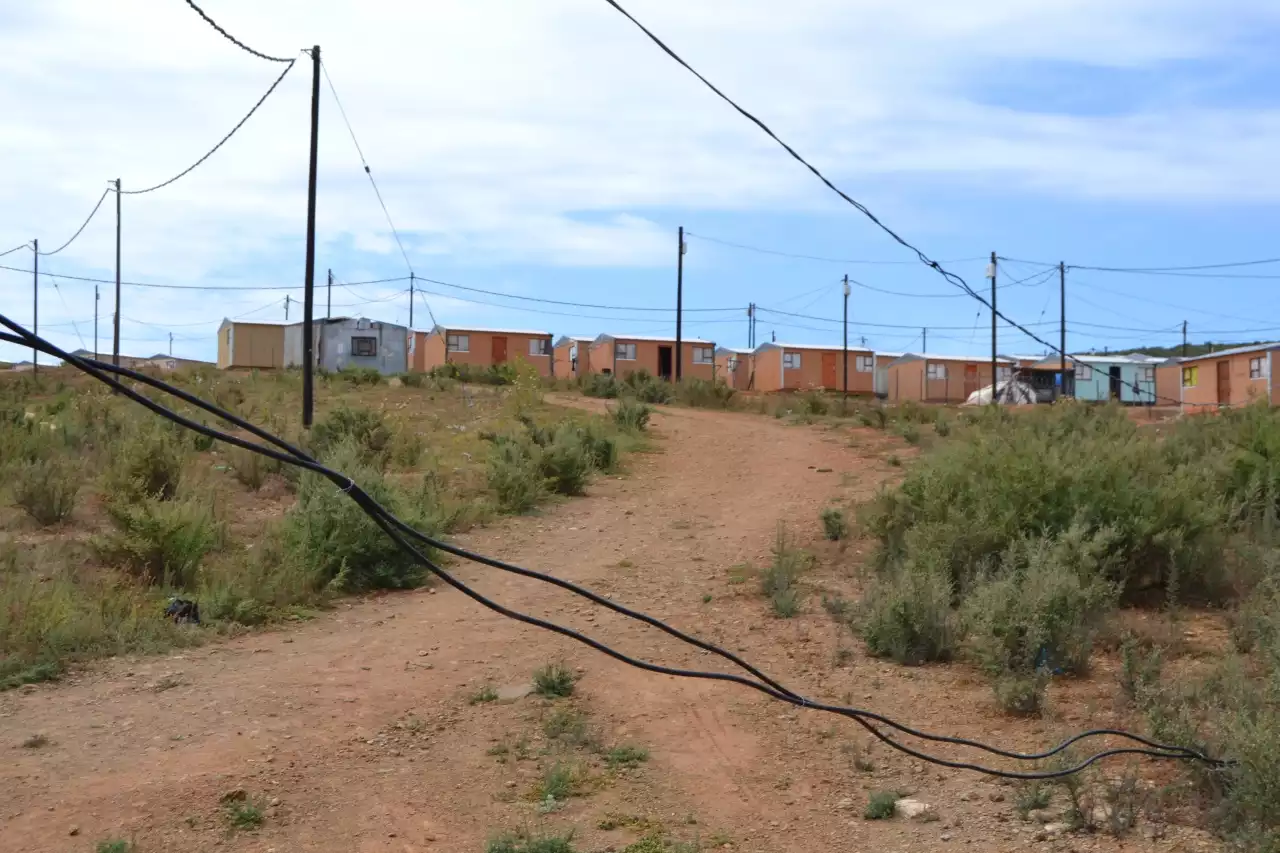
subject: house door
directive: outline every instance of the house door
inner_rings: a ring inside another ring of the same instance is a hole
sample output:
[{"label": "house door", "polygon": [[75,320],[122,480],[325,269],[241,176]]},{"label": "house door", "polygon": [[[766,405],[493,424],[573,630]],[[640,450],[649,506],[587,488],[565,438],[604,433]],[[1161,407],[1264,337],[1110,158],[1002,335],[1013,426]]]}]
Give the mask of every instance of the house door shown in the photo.
[{"label": "house door", "polygon": [[1218,401],[1219,405],[1229,405],[1231,401],[1230,372],[1230,361],[1219,361],[1217,364],[1217,383]]},{"label": "house door", "polygon": [[660,346],[658,349],[658,376],[664,380],[671,381],[673,370],[673,348],[670,346]]},{"label": "house door", "polygon": [[964,386],[963,391],[964,399],[966,399],[979,388],[979,376],[977,364],[966,364],[964,370]]},{"label": "house door", "polygon": [[1109,369],[1109,395],[1111,399],[1121,400],[1122,392],[1121,367],[1118,365],[1112,365]]},{"label": "house door", "polygon": [[833,390],[838,389],[837,378],[837,358],[835,352],[824,352],[822,355],[822,387]]},{"label": "house door", "polygon": [[508,357],[508,339],[504,336],[492,336],[492,364],[501,364],[506,362]]}]

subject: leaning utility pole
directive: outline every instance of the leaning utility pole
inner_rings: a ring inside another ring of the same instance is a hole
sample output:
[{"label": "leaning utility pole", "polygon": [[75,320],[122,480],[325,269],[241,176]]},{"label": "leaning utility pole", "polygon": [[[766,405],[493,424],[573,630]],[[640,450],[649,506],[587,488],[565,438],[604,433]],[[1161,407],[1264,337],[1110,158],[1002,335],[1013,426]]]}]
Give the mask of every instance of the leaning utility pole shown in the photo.
[{"label": "leaning utility pole", "polygon": [[997,331],[997,252],[991,251],[988,275],[991,281],[991,302],[992,314],[991,341],[992,405],[998,402]]},{"label": "leaning utility pole", "polygon": [[[38,335],[38,281],[39,273],[38,269],[39,257],[38,239],[33,239],[33,334]],[[38,349],[33,345],[32,352],[32,369],[33,377],[38,371]]]},{"label": "leaning utility pole", "polygon": [[316,44],[311,51],[313,68],[311,114],[305,265],[303,336],[303,405],[302,420],[304,428],[311,428],[313,414],[313,347],[315,244],[317,165],[320,81],[321,69],[321,48]]},{"label": "leaning utility pole", "polygon": [[116,211],[117,215],[116,230],[115,271],[115,308],[113,316],[113,365],[119,366],[120,342],[121,285],[121,181],[118,177],[115,181],[115,188],[117,196]]},{"label": "leaning utility pole", "polygon": [[683,259],[686,249],[683,226],[678,228],[678,260],[677,283],[675,371],[675,381],[680,382],[682,375],[682,297],[683,275]]},{"label": "leaning utility pole", "polygon": [[847,274],[845,274],[843,284],[843,402],[847,407],[848,385],[848,302],[850,294],[850,287]]},{"label": "leaning utility pole", "polygon": [[1066,336],[1065,313],[1065,263],[1061,261],[1059,265],[1060,281],[1060,357],[1059,388],[1060,394],[1065,395],[1066,387]]}]

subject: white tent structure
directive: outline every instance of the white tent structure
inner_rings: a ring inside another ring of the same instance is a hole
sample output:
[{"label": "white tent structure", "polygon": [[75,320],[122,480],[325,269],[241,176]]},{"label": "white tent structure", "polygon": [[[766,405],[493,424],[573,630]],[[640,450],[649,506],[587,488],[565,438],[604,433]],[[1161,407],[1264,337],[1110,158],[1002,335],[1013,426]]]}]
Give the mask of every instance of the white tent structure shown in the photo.
[{"label": "white tent structure", "polygon": [[[1033,404],[1037,402],[1035,390],[1029,385],[1020,382],[1007,380],[997,384],[997,403],[1010,405]],[[972,393],[966,400],[964,406],[989,405],[992,401],[992,386],[987,386]]]}]

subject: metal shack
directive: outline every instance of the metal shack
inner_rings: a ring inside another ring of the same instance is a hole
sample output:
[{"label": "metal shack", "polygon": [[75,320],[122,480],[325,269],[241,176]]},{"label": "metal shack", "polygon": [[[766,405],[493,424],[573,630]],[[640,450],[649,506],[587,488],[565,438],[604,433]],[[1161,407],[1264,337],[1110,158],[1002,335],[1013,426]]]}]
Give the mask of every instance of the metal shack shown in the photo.
[{"label": "metal shack", "polygon": [[[404,326],[361,318],[338,317],[313,321],[314,334],[313,339],[315,365],[318,369],[335,372],[348,368],[372,368],[385,375],[401,374],[407,372],[408,328]],[[303,362],[303,323],[295,323],[285,327],[284,346],[284,367],[301,367]]]}]

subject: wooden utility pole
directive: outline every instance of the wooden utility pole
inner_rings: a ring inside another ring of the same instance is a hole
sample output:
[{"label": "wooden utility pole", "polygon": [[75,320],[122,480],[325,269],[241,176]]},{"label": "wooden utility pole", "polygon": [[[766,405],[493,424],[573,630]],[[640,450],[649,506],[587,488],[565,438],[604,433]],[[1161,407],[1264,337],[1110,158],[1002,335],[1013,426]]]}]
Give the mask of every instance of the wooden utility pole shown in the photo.
[{"label": "wooden utility pole", "polygon": [[321,48],[316,44],[311,51],[313,69],[311,111],[308,191],[304,283],[303,351],[303,406],[302,419],[303,427],[309,429],[312,423],[314,402],[313,397],[314,342],[313,337],[316,207],[319,101],[321,66]]},{"label": "wooden utility pole", "polygon": [[1066,389],[1066,336],[1065,313],[1065,263],[1061,261],[1059,265],[1060,281],[1060,356],[1059,389],[1060,394],[1065,395]]},{"label": "wooden utility pole", "polygon": [[115,305],[113,317],[113,366],[119,366],[120,344],[121,283],[121,236],[122,232],[121,213],[121,181],[118,177],[115,181],[115,186],[117,197],[116,211],[117,215],[116,228],[115,269]]},{"label": "wooden utility pole", "polygon": [[850,287],[848,277],[846,273],[843,283],[843,402],[847,408],[848,384],[848,304],[850,293]]},{"label": "wooden utility pole", "polygon": [[[33,334],[38,335],[38,298],[39,256],[38,239],[33,239]],[[34,376],[38,371],[38,349],[33,345],[32,352],[32,372]]]},{"label": "wooden utility pole", "polygon": [[1184,319],[1182,326],[1182,356],[1186,357],[1188,352],[1187,335],[1187,323]]},{"label": "wooden utility pole", "polygon": [[287,294],[285,301],[285,321],[288,322],[289,318],[289,312],[290,308],[291,296]]},{"label": "wooden utility pole", "polygon": [[99,337],[98,333],[99,303],[100,299],[99,288],[95,283],[94,329],[94,359],[97,360],[99,356]]},{"label": "wooden utility pole", "polygon": [[327,296],[326,317],[327,319],[331,317],[331,302],[333,278],[333,274],[331,268],[327,272]]},{"label": "wooden utility pole", "polygon": [[992,404],[998,403],[997,345],[997,254],[993,250],[990,256],[989,275],[991,282],[991,306],[992,310],[991,343],[992,398]]},{"label": "wooden utility pole", "polygon": [[922,346],[921,350],[922,354],[928,354],[927,339],[927,327],[924,328],[922,328]]},{"label": "wooden utility pole", "polygon": [[677,282],[675,373],[675,381],[680,382],[682,375],[682,298],[683,276],[683,259],[686,249],[683,226],[678,228],[678,259]]},{"label": "wooden utility pole", "polygon": [[409,326],[412,331],[414,324],[414,304],[415,274],[411,269],[410,276],[410,286],[409,293],[410,297],[409,316]]}]

